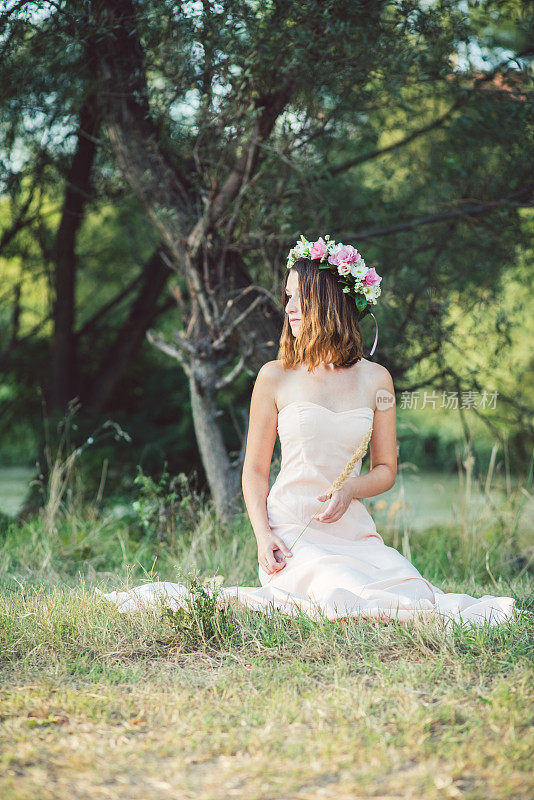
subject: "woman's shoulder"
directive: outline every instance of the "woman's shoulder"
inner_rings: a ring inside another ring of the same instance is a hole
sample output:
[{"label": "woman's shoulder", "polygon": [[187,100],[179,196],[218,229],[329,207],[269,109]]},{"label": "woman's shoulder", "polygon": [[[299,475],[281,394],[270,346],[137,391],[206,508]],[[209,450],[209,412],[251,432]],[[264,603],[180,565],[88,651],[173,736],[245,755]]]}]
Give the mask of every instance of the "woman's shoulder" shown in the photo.
[{"label": "woman's shoulder", "polygon": [[261,366],[257,374],[255,383],[262,387],[269,386],[275,395],[284,371],[281,360],[273,360],[265,363]]},{"label": "woman's shoulder", "polygon": [[360,361],[362,368],[368,380],[373,383],[375,390],[382,388],[393,392],[393,379],[391,374],[387,368],[379,363],[362,358]]},{"label": "woman's shoulder", "polygon": [[263,364],[258,371],[255,382],[255,393],[259,393],[263,401],[272,400],[276,406],[278,406],[277,399],[279,393],[279,389],[282,383],[284,371],[281,360],[273,360]]},{"label": "woman's shoulder", "polygon": [[267,362],[262,365],[257,374],[258,379],[261,376],[262,379],[276,378],[284,372],[282,361],[279,359],[273,360]]},{"label": "woman's shoulder", "polygon": [[375,362],[367,362],[370,366],[369,381],[372,386],[376,404],[377,410],[387,410],[395,405],[395,389],[392,376],[388,369],[384,366]]},{"label": "woman's shoulder", "polygon": [[390,373],[386,367],[374,361],[371,361],[362,357],[359,362],[368,372],[370,374],[378,376],[383,376],[390,375]]}]

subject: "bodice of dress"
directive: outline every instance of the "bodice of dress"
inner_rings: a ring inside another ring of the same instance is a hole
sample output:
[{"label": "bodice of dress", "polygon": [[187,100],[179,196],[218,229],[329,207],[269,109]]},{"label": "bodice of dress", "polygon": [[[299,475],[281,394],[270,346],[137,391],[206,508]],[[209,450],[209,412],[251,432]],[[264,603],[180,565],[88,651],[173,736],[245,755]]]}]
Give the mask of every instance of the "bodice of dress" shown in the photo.
[{"label": "bodice of dress", "polygon": [[[327,491],[334,480],[338,477],[361,443],[373,421],[374,411],[369,407],[362,407],[340,412],[335,412],[321,405],[307,401],[294,401],[283,407],[278,414],[278,433],[281,445],[281,468],[268,495],[268,510],[274,511],[274,507],[282,506],[298,520],[308,519],[317,510],[320,503],[316,497]],[[360,459],[349,474],[356,477],[360,474],[362,460]],[[355,500],[358,505],[362,506],[361,501]]]},{"label": "bodice of dress", "polygon": [[[294,401],[283,407],[279,413],[277,430],[280,440],[282,453],[281,472],[304,466],[322,479],[331,483],[338,476],[358,447],[373,421],[374,413],[370,407],[362,407],[340,412],[333,411],[321,405],[307,401]],[[360,458],[350,475],[360,475],[362,460]]]}]

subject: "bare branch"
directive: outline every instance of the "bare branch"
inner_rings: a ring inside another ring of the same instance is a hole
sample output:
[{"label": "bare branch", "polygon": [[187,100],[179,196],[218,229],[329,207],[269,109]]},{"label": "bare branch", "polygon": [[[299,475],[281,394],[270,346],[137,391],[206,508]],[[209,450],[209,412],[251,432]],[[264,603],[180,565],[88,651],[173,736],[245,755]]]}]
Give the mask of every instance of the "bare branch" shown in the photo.
[{"label": "bare branch", "polygon": [[238,295],[228,300],[222,313],[220,322],[223,325],[231,308],[244,297],[249,293],[253,291],[260,293],[264,293],[271,300],[276,304],[276,299],[270,291],[256,284],[252,284],[239,291]]},{"label": "bare branch", "polygon": [[219,336],[212,344],[212,348],[216,349],[220,348],[228,338],[232,332],[260,303],[264,302],[264,298],[258,295],[254,300],[244,311],[239,314],[227,328]]},{"label": "bare branch", "polygon": [[200,276],[191,259],[191,253],[187,251],[185,255],[186,269],[186,274],[188,281],[189,289],[192,296],[198,303],[202,311],[206,323],[212,330],[214,327],[214,319],[211,311],[209,307],[209,301],[205,289],[200,280]]},{"label": "bare branch", "polygon": [[[169,289],[175,300],[182,315],[185,316],[186,312],[186,306],[180,287],[175,285]],[[165,263],[169,263],[169,259],[164,258]]]},{"label": "bare branch", "polygon": [[412,392],[417,389],[422,388],[426,386],[434,384],[438,379],[443,378],[450,374],[448,368],[447,368],[440,371],[429,377],[412,384],[405,387],[400,391],[405,392]]},{"label": "bare branch", "polygon": [[255,122],[254,131],[250,137],[248,143],[243,146],[242,152],[220,190],[211,198],[202,216],[195,225],[188,237],[188,243],[191,256],[194,257],[198,251],[205,231],[211,224],[219,222],[240,191],[247,174],[252,174],[258,164],[260,144],[269,137],[277,119],[285,107],[291,96],[291,84],[286,84],[269,95],[257,99],[256,104],[259,113]]},{"label": "bare branch", "polygon": [[97,311],[94,315],[90,317],[74,335],[79,339],[84,337],[91,330],[95,327],[95,325],[123,300],[141,283],[144,274],[143,270],[139,275],[134,278],[126,287]]},{"label": "bare branch", "polygon": [[459,98],[444,114],[428,124],[419,128],[399,141],[386,147],[373,150],[328,168],[325,173],[332,176],[338,174],[362,163],[371,160],[405,146],[417,138],[435,129],[440,127],[450,118],[454,111],[460,107],[466,102],[464,98]]},{"label": "bare branch", "polygon": [[245,354],[241,354],[237,363],[226,375],[218,380],[215,384],[215,389],[218,390],[232,384],[233,382],[244,368],[245,360]]},{"label": "bare branch", "polygon": [[194,355],[198,352],[195,347],[187,337],[183,331],[179,331],[178,329],[173,329],[173,337],[176,343],[180,347],[185,350],[187,350],[190,354]]},{"label": "bare branch", "polygon": [[193,378],[193,372],[189,364],[185,358],[182,352],[165,341],[161,335],[155,333],[151,330],[147,330],[146,337],[149,342],[158,349],[175,359],[178,360],[189,378]]},{"label": "bare branch", "polygon": [[532,207],[532,202],[517,204],[513,201],[534,191],[534,184],[530,184],[504,198],[499,198],[470,206],[463,206],[449,211],[401,222],[385,228],[365,230],[354,233],[343,233],[347,238],[362,239],[374,238],[413,229],[420,226],[442,222],[447,220],[480,215],[492,209],[503,206],[524,207]]},{"label": "bare branch", "polygon": [[[413,229],[423,225],[434,224],[448,220],[479,215],[498,207],[509,206],[523,208],[532,207],[532,202],[515,203],[514,201],[531,193],[534,189],[534,184],[529,184],[509,195],[470,206],[461,205],[457,208],[448,211],[422,217],[418,217],[383,228],[378,228],[356,231],[333,231],[338,238],[359,240],[366,239],[371,239],[381,236],[389,235]],[[256,247],[258,241],[278,242],[288,247],[300,236],[300,231],[292,234],[283,236],[275,235],[267,236],[263,234],[253,233],[242,239],[240,243],[235,245],[235,249],[251,248]]]},{"label": "bare branch", "polygon": [[2,234],[0,241],[0,254],[5,248],[23,228],[27,227],[33,223],[37,217],[35,216],[27,218],[26,215],[33,199],[36,186],[35,183],[31,188],[25,201],[18,213],[10,228],[6,229]]}]

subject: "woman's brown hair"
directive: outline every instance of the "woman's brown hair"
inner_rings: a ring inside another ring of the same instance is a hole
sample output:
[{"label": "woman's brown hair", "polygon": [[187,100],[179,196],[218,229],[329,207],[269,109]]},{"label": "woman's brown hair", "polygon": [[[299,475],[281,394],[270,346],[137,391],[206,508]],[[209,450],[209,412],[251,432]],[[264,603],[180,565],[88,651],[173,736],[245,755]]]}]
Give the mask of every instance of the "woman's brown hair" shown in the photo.
[{"label": "woman's brown hair", "polygon": [[[338,367],[348,367],[358,362],[363,356],[363,345],[354,298],[342,291],[342,285],[330,269],[320,269],[315,261],[305,258],[300,258],[294,262],[292,269],[297,271],[301,312],[300,324],[297,338],[292,332],[287,313],[285,317],[277,357],[282,363],[284,369],[290,369],[304,363],[310,372],[323,361]],[[286,270],[284,285],[284,306],[288,300],[285,293],[288,278],[291,270]]]}]

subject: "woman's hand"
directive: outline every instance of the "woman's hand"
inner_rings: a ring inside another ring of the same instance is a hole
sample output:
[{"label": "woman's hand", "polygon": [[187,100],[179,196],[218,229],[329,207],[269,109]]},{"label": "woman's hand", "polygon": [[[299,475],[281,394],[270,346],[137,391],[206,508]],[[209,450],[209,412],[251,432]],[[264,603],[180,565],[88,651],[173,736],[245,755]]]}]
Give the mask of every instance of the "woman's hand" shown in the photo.
[{"label": "woman's hand", "polygon": [[[344,483],[339,489],[333,492],[327,505],[323,508],[321,512],[315,519],[321,522],[331,523],[340,519],[346,511],[354,497],[354,489]],[[321,501],[327,501],[328,499],[324,493],[316,498]]]},{"label": "woman's hand", "polygon": [[290,550],[280,538],[274,534],[270,534],[260,538],[258,542],[258,562],[265,572],[272,574],[281,570],[286,566],[286,556],[292,558],[293,554]]}]

